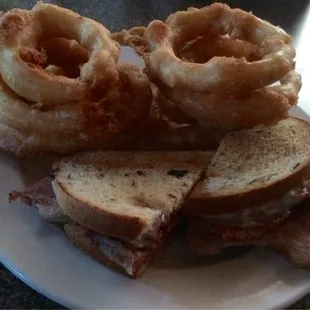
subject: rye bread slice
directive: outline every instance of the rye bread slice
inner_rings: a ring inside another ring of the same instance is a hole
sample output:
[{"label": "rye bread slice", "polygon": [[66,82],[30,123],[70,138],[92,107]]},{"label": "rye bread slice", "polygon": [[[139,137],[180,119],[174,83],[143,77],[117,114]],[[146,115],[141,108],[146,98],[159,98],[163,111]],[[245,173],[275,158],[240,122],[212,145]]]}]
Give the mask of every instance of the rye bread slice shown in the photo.
[{"label": "rye bread slice", "polygon": [[298,183],[302,178],[310,161],[310,123],[301,119],[290,117],[273,126],[259,126],[255,128],[232,133],[223,138],[217,151],[211,162],[205,177],[192,191],[185,207],[185,214],[196,216],[230,212],[235,212],[244,208],[271,200],[284,194]]},{"label": "rye bread slice", "polygon": [[65,214],[81,225],[105,235],[130,241],[156,239],[159,231],[162,226],[168,225],[170,217],[180,210],[185,200],[192,188],[200,178],[210,160],[212,153],[207,152],[91,152],[64,158],[53,166],[53,188],[58,202]]}]

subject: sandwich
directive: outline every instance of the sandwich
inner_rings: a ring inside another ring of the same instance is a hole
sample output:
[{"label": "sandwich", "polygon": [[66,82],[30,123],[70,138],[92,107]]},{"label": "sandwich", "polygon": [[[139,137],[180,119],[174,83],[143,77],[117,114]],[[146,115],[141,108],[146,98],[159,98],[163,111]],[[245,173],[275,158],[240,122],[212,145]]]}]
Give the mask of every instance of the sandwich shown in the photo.
[{"label": "sandwich", "polygon": [[231,133],[224,137],[209,166],[204,177],[195,187],[189,196],[184,209],[189,225],[187,239],[190,248],[195,252],[201,255],[217,255],[225,248],[235,246],[256,246],[274,249],[296,265],[303,267],[310,267],[309,249],[310,245],[310,124],[300,119],[290,117],[271,127],[259,126],[252,129]]},{"label": "sandwich", "polygon": [[62,227],[67,235],[77,247],[95,259],[128,275],[134,277],[140,276],[157,253],[168,243],[171,232],[180,219],[181,209],[190,191],[200,178],[211,158],[211,152],[107,152],[102,151],[90,153],[82,153],[62,158],[54,164],[52,174],[23,191],[15,191],[10,194],[10,201],[20,199],[23,203],[36,207],[43,218]]}]

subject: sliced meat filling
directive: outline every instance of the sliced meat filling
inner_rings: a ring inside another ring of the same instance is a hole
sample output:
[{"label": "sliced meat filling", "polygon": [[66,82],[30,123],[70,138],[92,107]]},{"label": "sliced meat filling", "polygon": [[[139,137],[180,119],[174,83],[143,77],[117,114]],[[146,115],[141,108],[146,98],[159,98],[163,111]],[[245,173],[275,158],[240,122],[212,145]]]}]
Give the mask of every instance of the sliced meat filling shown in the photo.
[{"label": "sliced meat filling", "polygon": [[233,246],[251,246],[269,248],[274,250],[284,257],[293,264],[301,268],[310,268],[310,200],[308,199],[294,209],[290,217],[285,220],[272,231],[267,232],[258,237],[254,238],[234,240],[223,240],[220,235],[216,234],[208,233],[197,230],[196,227],[190,227],[188,234],[188,243],[192,251],[200,255],[217,255],[225,248]]},{"label": "sliced meat filling", "polygon": [[207,233],[212,233],[220,235],[224,240],[231,241],[242,241],[260,236],[266,232],[274,230],[284,220],[290,216],[292,208],[306,199],[310,197],[310,180],[303,180],[300,185],[286,193],[286,194],[279,198],[265,203],[261,205],[242,210],[235,213],[231,213],[221,214],[199,218],[193,218],[191,221],[191,226],[196,228],[200,231]]}]

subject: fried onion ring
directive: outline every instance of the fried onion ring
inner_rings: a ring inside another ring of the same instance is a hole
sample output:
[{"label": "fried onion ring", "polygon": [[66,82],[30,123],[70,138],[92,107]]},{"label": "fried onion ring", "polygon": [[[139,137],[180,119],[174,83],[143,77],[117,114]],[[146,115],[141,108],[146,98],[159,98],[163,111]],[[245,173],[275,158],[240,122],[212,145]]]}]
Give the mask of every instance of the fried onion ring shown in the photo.
[{"label": "fried onion ring", "polygon": [[212,37],[208,36],[199,37],[193,41],[186,44],[184,48],[182,48],[178,54],[178,57],[183,60],[190,62],[200,63],[204,63],[210,60],[214,55],[228,57],[243,58],[243,57],[249,61],[254,61],[260,59],[262,56],[262,50],[257,46],[249,42],[239,40],[235,40],[230,38],[226,36]]},{"label": "fried onion ring", "polygon": [[298,94],[301,87],[301,76],[293,70],[280,81],[281,85],[270,86],[248,93],[243,94],[238,97],[226,97],[213,94],[196,92],[191,92],[185,89],[170,88],[158,80],[154,82],[163,94],[170,100],[178,103],[181,109],[190,116],[197,120],[202,127],[206,124],[210,124],[227,128],[234,129],[250,128],[260,124],[273,124],[282,119],[288,117],[288,112],[291,106],[297,104]]},{"label": "fried onion ring", "polygon": [[[293,69],[294,63],[295,51],[292,45],[292,39],[284,30],[239,9],[232,9],[225,4],[215,3],[207,7],[178,12],[169,16],[165,23],[161,21],[152,21],[146,29],[144,35],[149,44],[150,53],[144,56],[147,68],[149,72],[169,87],[185,88],[195,91],[231,95],[241,93],[245,90],[249,91],[258,89],[276,82]],[[177,57],[175,52],[186,43],[206,34],[210,33],[217,36],[227,35],[232,39],[244,40],[258,46],[262,51],[261,59],[250,62],[244,58],[226,57],[214,57],[204,64],[186,62]]]},{"label": "fried onion ring", "polygon": [[[100,84],[110,83],[118,80],[118,74],[116,66],[120,50],[119,44],[112,40],[110,33],[104,26],[88,18],[83,17],[67,9],[61,8],[55,5],[40,2],[31,10],[14,9],[0,16],[0,43],[1,47],[0,60],[0,72],[5,83],[19,95],[30,101],[51,104],[58,104],[76,100],[81,100],[87,95],[91,88]],[[40,49],[40,44],[46,37],[50,39],[57,38],[64,38],[76,41],[89,52],[89,60],[81,66],[80,78],[74,79],[62,76],[55,76],[44,70],[46,59],[44,51]]]},{"label": "fried onion ring", "polygon": [[0,83],[0,148],[5,151],[9,151],[19,156],[32,156],[44,152],[68,153],[78,151],[104,148],[115,137],[148,117],[152,96],[148,79],[133,65],[119,65],[119,71],[120,79],[117,85],[110,90],[103,99],[98,102],[93,102],[90,98],[55,106],[48,106],[49,110],[41,110],[35,109],[9,89],[1,79]]}]

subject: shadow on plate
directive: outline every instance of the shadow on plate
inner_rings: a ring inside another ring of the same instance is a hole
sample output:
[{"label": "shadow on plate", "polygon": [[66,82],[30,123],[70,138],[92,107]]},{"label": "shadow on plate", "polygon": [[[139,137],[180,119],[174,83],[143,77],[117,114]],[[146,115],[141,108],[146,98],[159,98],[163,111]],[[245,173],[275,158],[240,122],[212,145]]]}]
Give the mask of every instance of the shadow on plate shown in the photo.
[{"label": "shadow on plate", "polygon": [[197,255],[190,250],[186,243],[186,233],[185,229],[181,229],[183,230],[179,230],[172,243],[154,262],[152,268],[161,269],[173,269],[194,268],[199,266],[208,265],[214,265],[222,263],[244,255],[249,251],[244,248],[228,248],[222,251],[222,253],[218,255],[209,257],[205,256],[201,256]]}]

